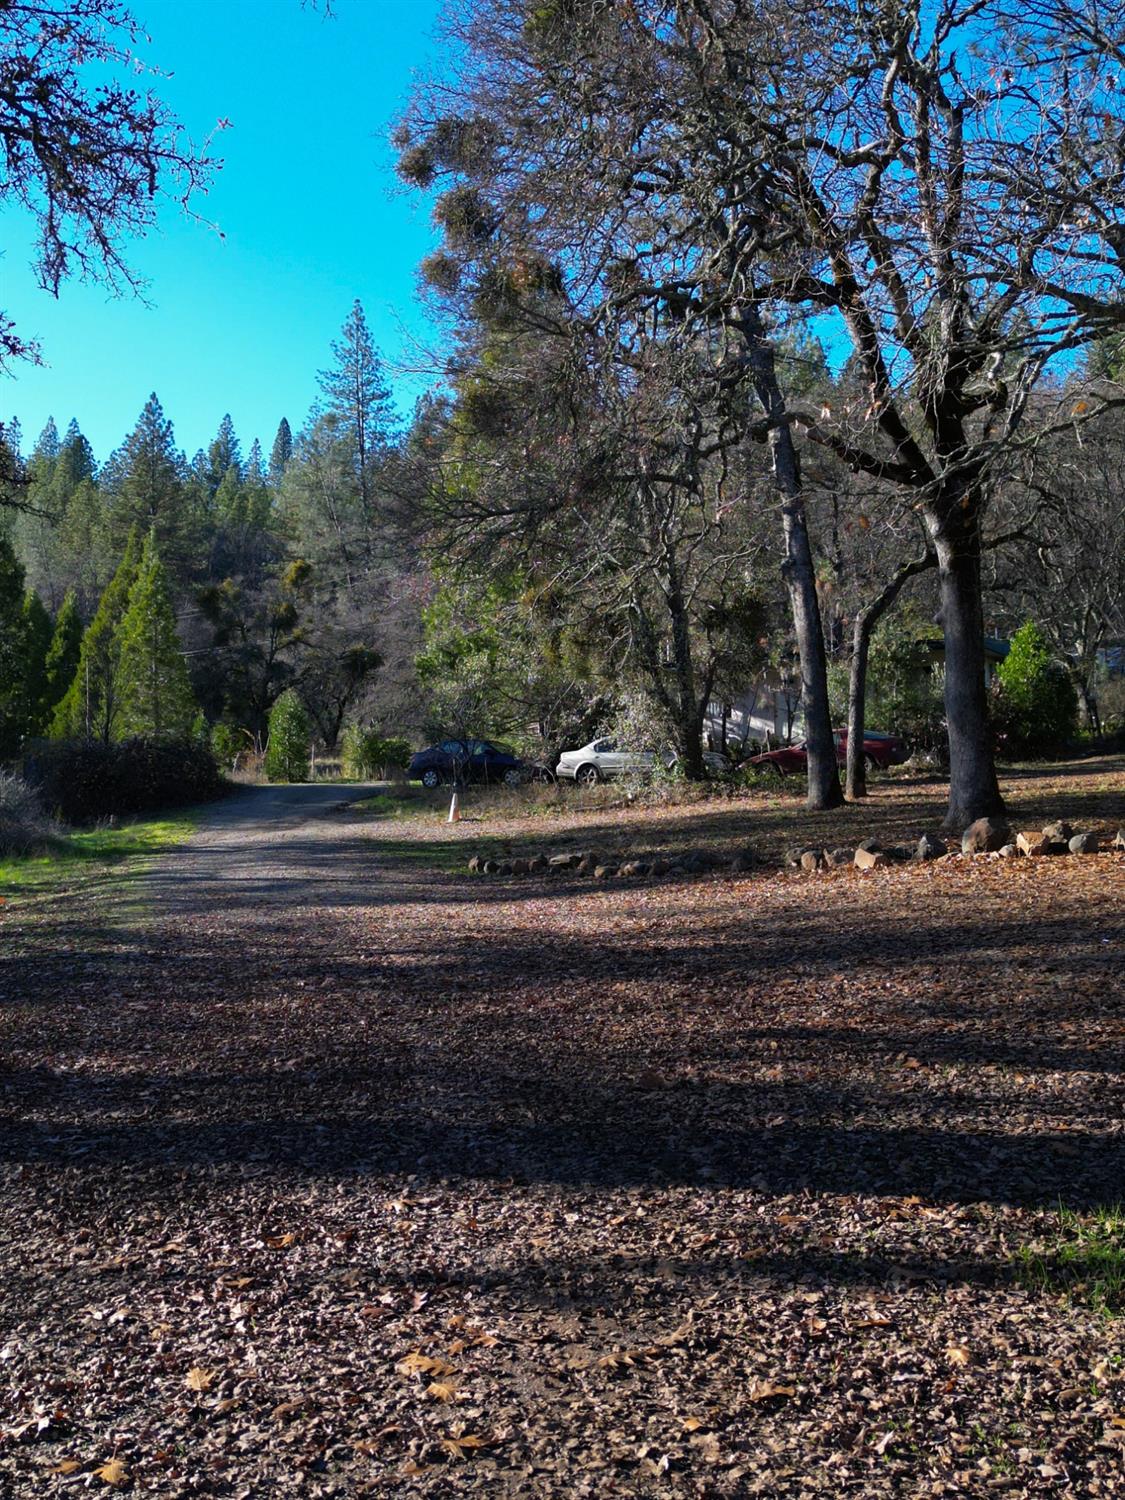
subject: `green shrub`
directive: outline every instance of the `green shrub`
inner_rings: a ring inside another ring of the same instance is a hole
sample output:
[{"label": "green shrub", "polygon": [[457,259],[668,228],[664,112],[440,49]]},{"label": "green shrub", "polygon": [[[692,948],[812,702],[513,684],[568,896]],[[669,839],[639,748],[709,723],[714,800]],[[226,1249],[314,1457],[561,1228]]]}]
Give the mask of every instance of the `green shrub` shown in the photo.
[{"label": "green shrub", "polygon": [[276,701],[269,715],[269,736],[264,765],[266,775],[269,782],[299,782],[307,780],[309,772],[311,726],[308,714],[297,692],[289,688]]},{"label": "green shrub", "polygon": [[24,758],[23,777],[34,788],[41,803],[69,823],[89,823],[107,816],[127,815],[212,800],[224,793],[225,785],[210,749],[196,742],[134,738],[109,746],[97,741],[44,741]]},{"label": "green shrub", "polygon": [[231,724],[220,721],[210,727],[210,744],[212,752],[221,766],[229,770],[235,769],[240,756],[252,748],[252,740],[247,731]]},{"label": "green shrub", "polygon": [[385,780],[392,770],[405,770],[411,757],[411,747],[405,739],[383,737],[377,731],[352,724],[344,732],[342,743],[342,758],[343,772],[346,777],[357,779],[375,778]]},{"label": "green shrub", "polygon": [[1077,718],[1077,696],[1065,669],[1053,659],[1048,641],[1038,626],[1029,620],[1012,638],[1009,653],[998,669],[993,711],[995,726],[1007,751],[1017,754],[1041,754],[1058,748],[1074,734]]}]

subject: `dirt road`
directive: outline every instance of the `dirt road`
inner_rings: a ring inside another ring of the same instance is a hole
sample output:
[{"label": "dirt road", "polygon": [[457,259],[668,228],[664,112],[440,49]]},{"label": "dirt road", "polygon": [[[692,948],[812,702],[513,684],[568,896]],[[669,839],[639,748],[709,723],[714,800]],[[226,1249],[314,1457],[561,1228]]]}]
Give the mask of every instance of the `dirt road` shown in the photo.
[{"label": "dirt road", "polygon": [[1040,1246],[1055,1267],[1059,1197],[1084,1214],[1119,1197],[1125,1176],[1121,860],[948,864],[816,877],[777,873],[602,887],[559,879],[485,882],[440,872],[433,827],[367,817],[339,805],[355,788],[257,789],[215,810],[197,837],[151,873],[149,918],[108,932],[81,910],[61,922],[52,951],[0,950],[3,1061],[0,1134],[0,1496],[59,1494],[87,1483],[166,1495],[510,1494],[531,1496],[1108,1495],[1122,1482],[1123,1325],[1029,1285],[1019,1246]]}]

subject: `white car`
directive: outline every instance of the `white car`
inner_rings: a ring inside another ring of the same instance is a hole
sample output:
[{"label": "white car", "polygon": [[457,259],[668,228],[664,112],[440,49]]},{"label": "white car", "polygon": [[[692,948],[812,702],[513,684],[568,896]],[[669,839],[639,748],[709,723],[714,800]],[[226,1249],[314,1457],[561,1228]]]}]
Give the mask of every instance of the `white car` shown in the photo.
[{"label": "white car", "polygon": [[652,752],[627,752],[619,749],[616,741],[611,738],[599,738],[583,747],[563,752],[556,767],[556,777],[560,780],[570,780],[579,784],[590,785],[630,772],[645,774],[651,771],[656,758]]},{"label": "white car", "polygon": [[[558,780],[570,780],[579,784],[590,785],[628,773],[645,775],[650,773],[658,757],[652,752],[628,752],[621,750],[613,738],[600,738],[579,749],[562,752],[556,770]],[[714,752],[704,752],[704,761],[709,772],[720,773],[730,769],[730,763],[726,757]],[[675,765],[677,757],[673,751],[667,749],[659,757],[666,770]]]}]

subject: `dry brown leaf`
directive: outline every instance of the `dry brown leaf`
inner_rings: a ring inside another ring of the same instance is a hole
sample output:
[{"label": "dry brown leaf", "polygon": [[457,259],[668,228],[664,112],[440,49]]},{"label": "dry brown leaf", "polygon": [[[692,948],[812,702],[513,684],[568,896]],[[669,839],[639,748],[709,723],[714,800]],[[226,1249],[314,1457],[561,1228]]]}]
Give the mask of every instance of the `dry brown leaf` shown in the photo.
[{"label": "dry brown leaf", "polygon": [[454,1399],[457,1393],[457,1388],[449,1384],[437,1382],[431,1382],[426,1388],[426,1395],[436,1400],[443,1401],[449,1401]]},{"label": "dry brown leaf", "polygon": [[185,1378],[185,1383],[189,1389],[199,1393],[203,1393],[210,1389],[216,1377],[216,1372],[200,1367],[192,1367]]},{"label": "dry brown leaf", "polygon": [[788,1398],[796,1394],[795,1386],[753,1379],[747,1392],[749,1400],[756,1402],[774,1399]]},{"label": "dry brown leaf", "polygon": [[946,1350],[946,1354],[950,1363],[956,1366],[965,1367],[971,1363],[972,1356],[969,1347],[962,1345],[949,1345]]},{"label": "dry brown leaf", "polygon": [[684,1419],[682,1423],[684,1430],[690,1433],[699,1431],[710,1425],[705,1419],[693,1416]]},{"label": "dry brown leaf", "polygon": [[397,1362],[396,1369],[399,1373],[407,1375],[420,1374],[430,1374],[441,1377],[456,1373],[455,1368],[442,1359],[424,1355],[419,1351],[415,1351]]},{"label": "dry brown leaf", "polygon": [[82,1461],[74,1459],[64,1459],[57,1464],[50,1472],[55,1474],[66,1475],[70,1475],[80,1471],[83,1467]]},{"label": "dry brown leaf", "polygon": [[289,1248],[297,1242],[298,1237],[296,1233],[292,1232],[287,1232],[278,1236],[268,1237],[265,1242],[269,1248],[278,1249]]},{"label": "dry brown leaf", "polygon": [[125,1465],[121,1460],[115,1458],[110,1460],[99,1468],[93,1471],[95,1476],[111,1487],[120,1487],[128,1482],[129,1475]]}]

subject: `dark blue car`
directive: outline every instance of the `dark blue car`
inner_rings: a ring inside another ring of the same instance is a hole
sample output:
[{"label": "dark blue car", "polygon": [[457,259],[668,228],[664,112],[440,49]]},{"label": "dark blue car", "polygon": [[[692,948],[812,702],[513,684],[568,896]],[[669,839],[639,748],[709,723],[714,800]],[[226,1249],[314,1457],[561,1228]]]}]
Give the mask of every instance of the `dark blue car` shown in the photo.
[{"label": "dark blue car", "polygon": [[446,739],[436,745],[417,752],[409,763],[408,774],[428,788],[435,788],[444,784],[461,785],[471,782],[496,782],[512,787],[522,785],[533,776],[534,770],[509,752],[481,739]]}]

